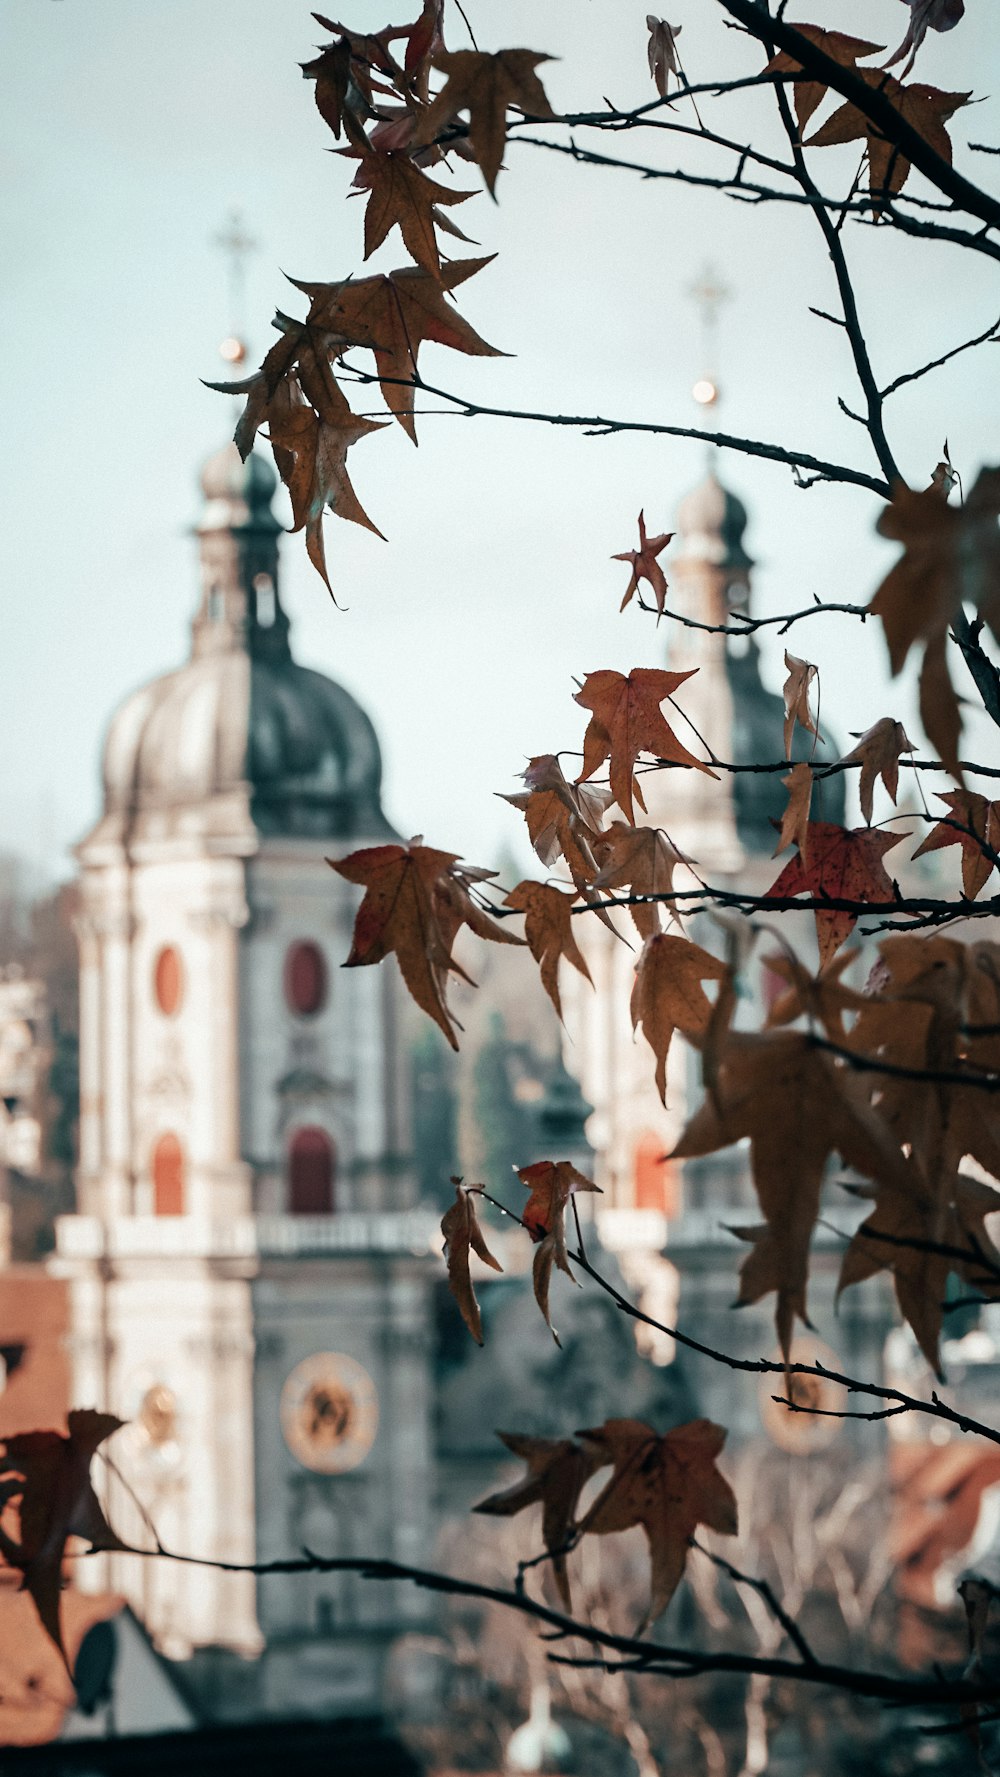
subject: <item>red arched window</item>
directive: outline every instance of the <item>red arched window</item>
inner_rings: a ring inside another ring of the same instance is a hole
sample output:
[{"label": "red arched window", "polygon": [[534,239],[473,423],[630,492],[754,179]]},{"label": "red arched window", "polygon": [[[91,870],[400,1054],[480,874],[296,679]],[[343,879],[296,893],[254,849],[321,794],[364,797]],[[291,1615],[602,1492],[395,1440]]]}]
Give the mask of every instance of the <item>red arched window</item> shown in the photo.
[{"label": "red arched window", "polygon": [[284,969],[284,988],[286,1000],[291,1010],[301,1015],[312,1015],[319,1011],[325,1003],[327,991],[327,972],[325,958],[319,946],[313,940],[302,940],[291,945],[286,955]]},{"label": "red arched window", "polygon": [[154,1213],[159,1216],[184,1214],[185,1165],[182,1147],[176,1135],[169,1132],[160,1137],[153,1151],[152,1168],[154,1199]]},{"label": "red arched window", "polygon": [[678,1173],[675,1165],[665,1158],[665,1143],[663,1137],[648,1131],[640,1137],[636,1146],[634,1161],[634,1183],[635,1205],[636,1209],[653,1209],[673,1218],[679,1211]]},{"label": "red arched window", "polygon": [[333,1212],[334,1147],[324,1130],[308,1125],[297,1130],[292,1137],[289,1148],[289,1212],[294,1215],[324,1215]]},{"label": "red arched window", "polygon": [[157,1006],[165,1016],[174,1016],[179,1010],[183,999],[184,985],[183,967],[179,951],[173,946],[167,945],[159,951],[154,968],[154,992]]}]

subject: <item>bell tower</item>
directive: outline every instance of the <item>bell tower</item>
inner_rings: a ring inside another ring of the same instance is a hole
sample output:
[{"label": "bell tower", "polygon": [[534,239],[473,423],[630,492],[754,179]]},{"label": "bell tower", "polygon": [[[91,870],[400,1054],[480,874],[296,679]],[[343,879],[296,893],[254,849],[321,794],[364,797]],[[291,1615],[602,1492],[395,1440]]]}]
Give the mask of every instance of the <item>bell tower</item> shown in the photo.
[{"label": "bell tower", "polygon": [[[386,969],[343,971],[358,892],[329,869],[328,858],[395,837],[381,807],[381,755],[372,722],[345,688],[294,661],[280,591],[274,473],[227,445],[204,465],[198,537],[200,584],[188,661],[133,693],[113,717],[105,744],[102,815],[78,848],[81,879],[81,1148],[77,1213],[59,1223],[56,1267],[71,1281],[74,1399],[129,1420],[114,1442],[109,1512],[128,1539],[150,1545],[139,1500],[168,1549],[242,1563],[285,1557],[305,1545],[330,1555],[377,1551],[412,1560],[427,1548],[430,1511],[430,1303],[434,1220],[419,1211],[410,1157],[407,1029],[400,981]],[[376,1711],[388,1647],[426,1608],[411,1589],[365,1586],[350,1576],[262,1578],[113,1555],[86,1565],[91,1583],[124,1592],[161,1652],[180,1661],[208,1716]]]}]

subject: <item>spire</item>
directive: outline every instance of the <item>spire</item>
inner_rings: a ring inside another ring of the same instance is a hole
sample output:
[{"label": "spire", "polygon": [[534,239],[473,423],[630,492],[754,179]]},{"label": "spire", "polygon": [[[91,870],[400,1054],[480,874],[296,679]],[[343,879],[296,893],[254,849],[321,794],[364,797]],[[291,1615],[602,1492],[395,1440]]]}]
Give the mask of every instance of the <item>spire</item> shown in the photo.
[{"label": "spire", "polygon": [[[282,528],[270,505],[277,487],[277,476],[264,459],[252,451],[245,464],[232,441],[213,454],[204,465],[199,479],[205,503],[196,530],[200,541],[201,599],[192,626],[192,655],[244,650],[255,658],[288,659],[288,622],[278,594],[278,538]],[[245,260],[257,245],[245,230],[239,210],[233,210],[224,230],[214,237],[214,243],[228,258],[231,333],[219,345],[219,353],[229,365],[240,366],[248,354],[242,332],[245,286]]]},{"label": "spire", "polygon": [[289,657],[288,619],[281,605],[278,588],[278,538],[283,530],[270,505],[277,485],[277,476],[262,457],[253,452],[243,464],[234,443],[229,443],[206,460],[200,479],[205,504],[197,527],[202,585],[200,603],[192,625],[193,655],[245,649],[252,657],[278,659]]}]

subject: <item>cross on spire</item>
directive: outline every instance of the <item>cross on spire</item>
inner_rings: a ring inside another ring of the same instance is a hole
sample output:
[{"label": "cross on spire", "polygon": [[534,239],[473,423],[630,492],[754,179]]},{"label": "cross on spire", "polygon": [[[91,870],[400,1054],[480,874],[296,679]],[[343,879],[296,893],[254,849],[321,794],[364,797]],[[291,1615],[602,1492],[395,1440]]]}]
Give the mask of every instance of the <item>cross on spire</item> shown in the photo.
[{"label": "cross on spire", "polygon": [[715,406],[721,396],[717,376],[718,338],[718,317],[721,306],[732,297],[732,291],[723,281],[718,271],[710,264],[705,264],[696,282],[688,287],[688,294],[697,305],[701,326],[701,344],[702,374],[693,386],[692,393],[696,401],[705,406]]},{"label": "cross on spire", "polygon": [[213,244],[222,251],[228,261],[229,301],[231,332],[222,342],[219,349],[222,357],[231,363],[240,364],[246,359],[247,349],[242,333],[245,305],[246,261],[257,248],[257,242],[246,232],[240,210],[233,209],[224,228],[214,238]]}]

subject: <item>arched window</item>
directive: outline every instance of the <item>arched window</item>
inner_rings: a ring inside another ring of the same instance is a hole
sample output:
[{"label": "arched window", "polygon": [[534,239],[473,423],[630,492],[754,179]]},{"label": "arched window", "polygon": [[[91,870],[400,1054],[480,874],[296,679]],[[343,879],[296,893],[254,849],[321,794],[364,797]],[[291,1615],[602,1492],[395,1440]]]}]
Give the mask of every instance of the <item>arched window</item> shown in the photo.
[{"label": "arched window", "polygon": [[177,1136],[169,1132],[160,1137],[153,1151],[152,1168],[154,1199],[154,1213],[159,1216],[184,1214],[185,1176],[185,1166],[183,1150]]},{"label": "arched window", "polygon": [[255,613],[258,626],[262,628],[269,628],[273,626],[276,618],[276,595],[273,581],[270,575],[263,573],[255,575],[253,582],[255,597]]},{"label": "arched window", "polygon": [[284,969],[284,991],[289,1008],[300,1015],[307,1016],[317,1013],[325,1005],[327,990],[327,970],[324,955],[318,944],[311,940],[303,940],[292,944],[286,954]]},{"label": "arched window", "polygon": [[159,950],[154,967],[154,994],[158,1008],[165,1016],[172,1017],[179,1011],[183,999],[184,987],[183,965],[178,951],[173,945],[167,945]]},{"label": "arched window", "polygon": [[295,1131],[289,1146],[289,1185],[288,1198],[289,1212],[294,1215],[324,1215],[332,1212],[334,1204],[334,1188],[335,1157],[333,1145],[325,1131],[315,1126],[306,1126]]}]

